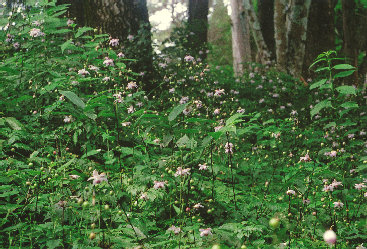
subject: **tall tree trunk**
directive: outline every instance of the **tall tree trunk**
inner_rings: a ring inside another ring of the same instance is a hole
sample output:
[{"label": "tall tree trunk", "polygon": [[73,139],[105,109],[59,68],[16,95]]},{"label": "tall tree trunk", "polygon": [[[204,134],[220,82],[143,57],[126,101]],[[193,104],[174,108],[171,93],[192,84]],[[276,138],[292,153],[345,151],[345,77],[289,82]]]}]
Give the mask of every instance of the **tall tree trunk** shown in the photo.
[{"label": "tall tree trunk", "polygon": [[233,67],[235,75],[238,76],[242,75],[244,72],[244,63],[252,61],[251,60],[250,33],[247,18],[242,7],[242,0],[231,0],[231,7],[232,11],[231,15],[232,25],[232,41],[233,63]]},{"label": "tall tree trunk", "polygon": [[251,0],[243,0],[243,5],[247,15],[249,19],[250,26],[252,33],[254,39],[256,44],[257,50],[257,59],[260,63],[265,64],[269,63],[270,61],[270,53],[268,49],[263,36],[262,33],[259,22],[251,2],[249,1]]},{"label": "tall tree trunk", "polygon": [[293,0],[291,8],[291,13],[289,17],[288,43],[288,69],[291,75],[295,77],[300,77],[302,73],[303,65],[305,50],[305,46],[307,31],[308,17],[310,6],[311,0]]},{"label": "tall tree trunk", "polygon": [[312,0],[311,2],[308,25],[307,31],[307,35],[304,60],[303,73],[303,77],[308,77],[312,76],[308,68],[319,54],[326,51],[335,49],[335,37],[334,33],[335,28],[334,21],[334,8],[337,1],[333,0]]},{"label": "tall tree trunk", "polygon": [[287,62],[287,49],[288,45],[287,38],[287,16],[286,12],[287,4],[287,0],[275,0],[274,7],[274,29],[275,43],[276,59],[276,63],[278,70],[286,72]]},{"label": "tall tree trunk", "polygon": [[[187,48],[192,55],[198,55],[200,50],[206,49],[208,26],[209,0],[189,0],[188,19],[188,28],[190,32],[188,39],[188,44]],[[206,58],[206,53],[202,53],[201,57]]]},{"label": "tall tree trunk", "polygon": [[[66,4],[65,3],[71,4],[69,14],[76,18],[76,21],[79,26],[84,26],[84,25],[96,28],[103,33],[108,33],[113,38],[117,38],[120,40],[120,44],[127,43],[128,46],[134,46],[133,52],[125,55],[138,61],[132,62],[130,66],[136,72],[144,72],[143,80],[144,82],[144,89],[150,91],[153,87],[150,83],[150,77],[153,70],[152,57],[153,52],[151,44],[151,33],[146,0],[59,0],[58,3]],[[135,37],[139,34],[134,43],[128,43],[127,38],[130,34]]]},{"label": "tall tree trunk", "polygon": [[258,16],[259,22],[265,42],[271,54],[271,60],[275,59],[275,49],[274,28],[274,18],[272,18],[274,15],[274,0],[262,0],[258,1]]},{"label": "tall tree trunk", "polygon": [[[355,16],[356,6],[355,1],[349,0],[342,0],[342,6],[343,28],[343,46],[344,54],[347,60],[347,62],[356,67],[358,67],[358,50],[355,39],[356,37],[356,23]],[[358,78],[358,72],[356,71],[353,75],[353,81],[357,82]]]}]

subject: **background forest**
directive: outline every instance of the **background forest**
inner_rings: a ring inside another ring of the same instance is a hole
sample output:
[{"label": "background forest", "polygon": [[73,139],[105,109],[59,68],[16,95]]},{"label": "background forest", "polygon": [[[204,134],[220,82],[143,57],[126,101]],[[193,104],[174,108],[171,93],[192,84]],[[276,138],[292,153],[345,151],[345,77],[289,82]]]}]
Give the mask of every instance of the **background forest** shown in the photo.
[{"label": "background forest", "polygon": [[0,248],[315,248],[351,248],[362,249],[367,247],[367,66],[367,0],[173,0],[167,1],[149,0],[3,0],[0,10],[0,164]]}]

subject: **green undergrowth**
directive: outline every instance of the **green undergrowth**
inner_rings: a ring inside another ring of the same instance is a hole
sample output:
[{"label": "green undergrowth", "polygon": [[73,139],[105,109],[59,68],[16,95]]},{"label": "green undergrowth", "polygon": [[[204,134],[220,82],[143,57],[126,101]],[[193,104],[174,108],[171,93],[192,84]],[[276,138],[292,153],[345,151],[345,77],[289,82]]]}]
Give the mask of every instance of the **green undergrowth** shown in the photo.
[{"label": "green undergrowth", "polygon": [[329,248],[323,237],[324,231],[333,230],[337,237],[336,248],[355,248],[367,240],[367,155],[366,150],[367,114],[365,90],[341,82],[343,78],[353,73],[355,68],[341,62],[333,51],[322,53],[311,67],[319,73],[319,78],[305,82],[298,82],[289,76],[253,63],[243,77],[233,78],[231,68],[204,64],[200,59],[200,54],[194,58],[177,46],[175,51],[155,57],[155,91],[143,92],[143,73],[129,70],[134,58],[126,58],[123,49],[107,35],[94,33],[93,29],[77,25],[60,17],[66,12],[66,6],[45,1],[37,7],[15,10],[9,19],[1,19],[0,42],[1,57],[0,70],[0,166],[2,170],[0,192],[0,248],[298,248]]}]

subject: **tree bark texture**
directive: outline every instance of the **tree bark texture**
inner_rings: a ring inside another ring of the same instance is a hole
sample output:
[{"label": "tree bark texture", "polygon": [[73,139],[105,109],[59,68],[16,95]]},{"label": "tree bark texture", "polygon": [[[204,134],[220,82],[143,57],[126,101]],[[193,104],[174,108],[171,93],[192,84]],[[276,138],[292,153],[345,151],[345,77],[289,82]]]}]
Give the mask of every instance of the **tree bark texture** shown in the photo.
[{"label": "tree bark texture", "polygon": [[288,67],[289,73],[295,77],[300,77],[302,74],[303,65],[305,50],[305,46],[307,34],[308,17],[311,1],[312,0],[292,0],[291,12],[289,18],[288,43],[288,55],[287,53],[288,61]]},{"label": "tree bark texture", "polygon": [[[188,37],[188,51],[194,55],[198,55],[200,50],[206,49],[206,45],[208,38],[208,20],[209,4],[209,0],[189,0],[188,17],[188,27],[190,34]],[[203,53],[202,56],[205,57],[206,53]]]},{"label": "tree bark texture", "polygon": [[[59,0],[58,4],[72,4],[69,8],[69,16],[76,18],[77,26],[89,26],[98,29],[100,33],[107,33],[113,38],[118,38],[121,44],[125,43],[130,50],[124,50],[125,55],[129,58],[137,59],[137,62],[130,62],[129,65],[135,72],[145,72],[143,78],[145,90],[149,91],[152,87],[149,82],[150,75],[153,70],[152,56],[153,52],[151,44],[151,26],[150,26],[146,0]],[[128,38],[129,34],[135,37],[133,43],[129,43]]]},{"label": "tree bark texture", "polygon": [[288,0],[275,0],[274,7],[274,29],[275,43],[276,59],[276,63],[278,70],[282,71],[286,71],[287,61],[287,49],[288,45],[287,38],[287,16],[286,12],[287,4]]},{"label": "tree bark texture", "polygon": [[243,5],[248,18],[253,37],[254,38],[257,49],[257,61],[261,63],[262,64],[268,64],[270,61],[270,53],[264,39],[259,22],[253,7],[252,3],[248,0],[243,0]]},{"label": "tree bark texture", "polygon": [[258,16],[259,22],[265,42],[271,54],[271,60],[275,59],[275,49],[274,28],[274,18],[272,18],[274,15],[274,0],[262,0],[258,1]]},{"label": "tree bark texture", "polygon": [[231,7],[232,11],[231,15],[232,25],[232,41],[233,63],[233,67],[235,75],[238,76],[242,75],[244,72],[244,63],[252,61],[251,60],[250,33],[247,18],[242,7],[242,0],[231,0]]},{"label": "tree bark texture", "polygon": [[334,9],[336,2],[335,0],[312,0],[311,2],[308,25],[307,32],[307,36],[305,50],[304,63],[302,76],[307,77],[311,77],[313,76],[308,68],[319,54],[326,51],[335,49],[335,40]]},{"label": "tree bark texture", "polygon": [[[348,63],[358,68],[358,51],[356,39],[356,20],[355,16],[356,6],[355,1],[347,0],[342,0],[342,8],[343,30],[343,46],[344,54]],[[356,71],[353,78],[354,82],[358,80],[358,72]]]}]

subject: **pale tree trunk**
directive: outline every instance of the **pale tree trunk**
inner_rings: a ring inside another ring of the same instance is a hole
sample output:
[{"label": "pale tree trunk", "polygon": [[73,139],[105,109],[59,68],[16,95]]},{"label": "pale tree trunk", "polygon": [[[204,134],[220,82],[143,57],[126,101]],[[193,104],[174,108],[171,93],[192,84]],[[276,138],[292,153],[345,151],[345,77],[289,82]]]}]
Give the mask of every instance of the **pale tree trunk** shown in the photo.
[{"label": "pale tree trunk", "polygon": [[243,5],[247,15],[252,33],[257,49],[257,60],[262,64],[266,64],[270,63],[270,54],[266,44],[263,36],[262,33],[259,22],[251,2],[249,1],[251,0],[243,0]]},{"label": "pale tree trunk", "polygon": [[278,70],[282,71],[286,71],[287,61],[287,49],[288,45],[287,38],[287,16],[286,12],[287,4],[288,0],[275,0],[274,7],[274,27],[275,43],[276,59],[276,63]]},{"label": "pale tree trunk", "polygon": [[335,40],[334,9],[337,2],[336,0],[312,0],[311,2],[308,25],[307,31],[307,35],[304,60],[303,71],[303,77],[310,77],[314,76],[308,68],[319,54],[326,51],[335,49]]},{"label": "pale tree trunk", "polygon": [[293,0],[291,8],[291,13],[289,17],[288,43],[288,69],[290,74],[295,77],[300,77],[302,73],[303,65],[305,50],[305,46],[307,31],[308,17],[310,6],[311,0]]},{"label": "pale tree trunk", "polygon": [[[355,1],[349,0],[342,0],[342,6],[343,28],[343,44],[344,54],[347,60],[347,63],[349,63],[357,68],[358,66],[358,52],[357,43],[355,39],[356,37],[356,27],[355,12],[356,6]],[[353,81],[357,82],[358,78],[358,72],[356,71],[353,75]]]},{"label": "pale tree trunk", "polygon": [[231,0],[231,5],[232,13],[231,11],[232,29],[232,42],[233,62],[233,66],[234,72],[236,76],[241,76],[244,72],[244,63],[252,61],[251,60],[250,33],[248,23],[246,20],[246,15],[242,15],[243,10],[242,5],[242,0]]}]

